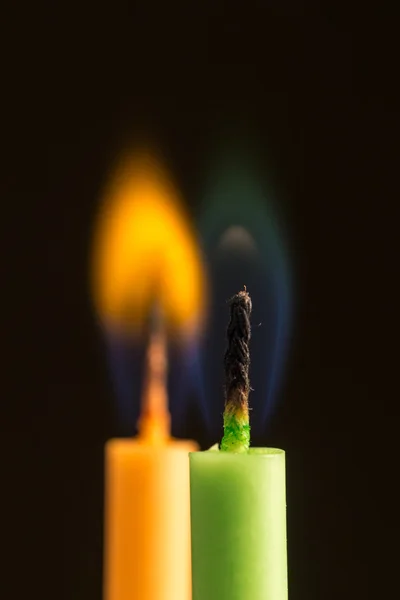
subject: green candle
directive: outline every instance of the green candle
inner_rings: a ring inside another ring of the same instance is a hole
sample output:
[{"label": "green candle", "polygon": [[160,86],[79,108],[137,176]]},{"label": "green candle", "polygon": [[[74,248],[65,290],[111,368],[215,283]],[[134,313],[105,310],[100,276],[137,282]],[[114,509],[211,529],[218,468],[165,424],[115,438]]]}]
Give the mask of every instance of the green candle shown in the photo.
[{"label": "green candle", "polygon": [[285,453],[281,450],[269,448],[249,448],[250,430],[248,417],[250,316],[251,301],[245,290],[231,300],[231,318],[228,328],[228,347],[225,358],[226,391],[224,421],[224,434],[220,451],[217,444],[210,451],[190,453],[190,459],[192,562],[193,600],[287,600],[285,464]]}]

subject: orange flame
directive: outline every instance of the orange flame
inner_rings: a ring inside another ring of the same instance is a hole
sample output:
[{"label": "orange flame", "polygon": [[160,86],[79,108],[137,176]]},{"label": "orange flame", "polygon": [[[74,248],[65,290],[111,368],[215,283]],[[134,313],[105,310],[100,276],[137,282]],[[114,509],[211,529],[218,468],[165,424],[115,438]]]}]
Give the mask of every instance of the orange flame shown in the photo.
[{"label": "orange flame", "polygon": [[199,250],[179,200],[178,195],[166,173],[155,160],[143,155],[129,155],[111,180],[96,227],[94,237],[92,273],[93,292],[97,312],[104,323],[133,334],[139,333],[149,312],[155,305],[160,309],[166,324],[182,335],[192,335],[198,333],[204,314],[205,278]]}]

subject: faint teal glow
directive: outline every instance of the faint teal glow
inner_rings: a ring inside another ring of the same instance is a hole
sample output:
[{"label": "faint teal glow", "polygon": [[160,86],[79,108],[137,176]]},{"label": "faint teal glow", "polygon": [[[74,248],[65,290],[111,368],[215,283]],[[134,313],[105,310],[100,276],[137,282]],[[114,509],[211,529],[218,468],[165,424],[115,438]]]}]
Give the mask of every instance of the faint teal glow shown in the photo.
[{"label": "faint teal glow", "polygon": [[262,428],[274,409],[282,378],[292,321],[293,298],[292,281],[286,238],[282,224],[282,217],[278,219],[278,205],[270,184],[255,160],[254,155],[231,146],[223,151],[210,169],[206,185],[203,191],[199,227],[207,259],[211,283],[211,315],[199,366],[205,377],[204,409],[210,415],[211,427],[219,423],[223,404],[222,362],[224,349],[224,335],[228,314],[225,302],[228,298],[246,285],[253,301],[252,371],[251,376],[253,390],[251,397],[253,428]]}]

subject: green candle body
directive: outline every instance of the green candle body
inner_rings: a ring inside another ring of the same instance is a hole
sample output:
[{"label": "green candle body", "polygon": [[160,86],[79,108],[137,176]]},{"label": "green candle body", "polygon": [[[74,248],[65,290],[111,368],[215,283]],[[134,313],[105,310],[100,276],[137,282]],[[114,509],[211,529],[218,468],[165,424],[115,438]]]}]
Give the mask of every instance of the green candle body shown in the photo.
[{"label": "green candle body", "polygon": [[279,449],[251,448],[245,453],[235,453],[213,450],[190,453],[191,523],[193,600],[287,600],[286,500],[285,485],[285,452]]}]

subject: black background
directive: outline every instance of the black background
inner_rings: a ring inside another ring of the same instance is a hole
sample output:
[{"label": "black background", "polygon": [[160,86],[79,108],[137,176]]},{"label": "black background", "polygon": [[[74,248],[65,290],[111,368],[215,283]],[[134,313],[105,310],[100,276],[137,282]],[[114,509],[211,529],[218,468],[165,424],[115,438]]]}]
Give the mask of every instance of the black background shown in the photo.
[{"label": "black background", "polygon": [[[390,480],[397,476],[388,469],[396,410],[396,393],[386,389],[391,372],[392,296],[394,241],[391,232],[394,217],[396,149],[393,133],[397,108],[391,89],[394,46],[388,26],[353,15],[342,21],[333,11],[274,2],[257,8],[217,4],[207,7],[149,5],[126,12],[112,5],[85,10],[59,6],[19,18],[13,41],[23,53],[6,92],[11,106],[3,113],[11,134],[6,150],[13,160],[12,169],[4,168],[7,216],[3,219],[6,247],[4,253],[5,350],[2,434],[5,569],[5,598],[23,597],[94,600],[101,597],[103,453],[104,442],[118,432],[113,413],[113,400],[88,292],[87,261],[90,233],[105,173],[126,133],[142,128],[152,132],[163,149],[185,198],[194,198],[208,152],[226,126],[250,125],[264,142],[278,185],[284,191],[296,280],[296,310],[293,340],[280,401],[264,442],[287,450],[289,586],[291,600],[382,597],[393,588],[391,536]],[[206,430],[185,424],[203,445],[209,443]]]}]

